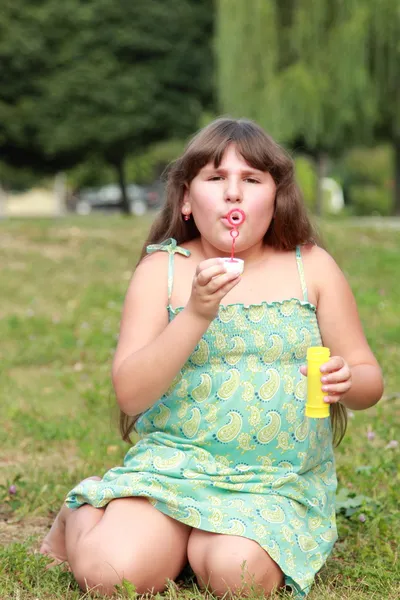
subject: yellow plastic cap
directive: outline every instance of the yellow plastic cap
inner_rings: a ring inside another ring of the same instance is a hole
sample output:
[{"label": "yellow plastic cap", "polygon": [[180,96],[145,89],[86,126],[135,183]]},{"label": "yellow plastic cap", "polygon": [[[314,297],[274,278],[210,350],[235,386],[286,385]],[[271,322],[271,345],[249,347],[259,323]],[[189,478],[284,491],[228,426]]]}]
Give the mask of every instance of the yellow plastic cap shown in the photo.
[{"label": "yellow plastic cap", "polygon": [[321,346],[319,347],[309,347],[307,350],[307,360],[317,360],[321,362],[324,362],[330,359],[330,349],[326,347]]}]

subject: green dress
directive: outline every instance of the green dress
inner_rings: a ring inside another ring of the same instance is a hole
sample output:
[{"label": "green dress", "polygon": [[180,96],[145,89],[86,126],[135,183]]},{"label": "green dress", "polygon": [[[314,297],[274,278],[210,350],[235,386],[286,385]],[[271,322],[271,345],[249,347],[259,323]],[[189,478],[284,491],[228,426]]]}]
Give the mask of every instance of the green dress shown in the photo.
[{"label": "green dress", "polygon": [[[136,427],[140,439],[126,454],[123,465],[109,470],[101,481],[87,480],[75,487],[67,496],[67,505],[75,509],[85,503],[101,508],[117,497],[145,496],[158,509],[173,518],[190,526],[212,532],[245,537],[256,541],[283,570],[286,584],[292,587],[296,598],[303,598],[311,587],[315,574],[323,566],[337,538],[335,519],[335,502],[336,480],[330,419],[311,419],[305,416],[306,382],[298,368],[305,363],[307,347],[322,345],[315,306],[308,302],[300,248],[296,248],[296,257],[304,298],[248,305],[237,303],[219,307],[219,312],[182,369],[164,395],[137,420]],[[172,292],[174,252],[189,256],[188,251],[176,245],[176,240],[170,239],[162,244],[149,246],[148,251],[169,251],[168,297]],[[168,309],[171,321],[184,307],[173,308],[169,300]]]}]

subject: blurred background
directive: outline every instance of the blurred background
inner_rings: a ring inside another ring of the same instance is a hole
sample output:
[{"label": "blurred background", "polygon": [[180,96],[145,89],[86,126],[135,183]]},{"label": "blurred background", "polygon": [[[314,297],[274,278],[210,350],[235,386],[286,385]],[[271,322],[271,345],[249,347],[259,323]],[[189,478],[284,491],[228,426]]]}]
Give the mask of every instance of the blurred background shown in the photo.
[{"label": "blurred background", "polygon": [[0,15],[0,216],[88,214],[98,211],[141,215],[162,205],[164,188],[161,176],[166,165],[180,154],[189,136],[219,114],[253,118],[294,155],[298,179],[309,208],[317,214],[400,216],[400,0],[213,0],[62,0],[2,0]]}]

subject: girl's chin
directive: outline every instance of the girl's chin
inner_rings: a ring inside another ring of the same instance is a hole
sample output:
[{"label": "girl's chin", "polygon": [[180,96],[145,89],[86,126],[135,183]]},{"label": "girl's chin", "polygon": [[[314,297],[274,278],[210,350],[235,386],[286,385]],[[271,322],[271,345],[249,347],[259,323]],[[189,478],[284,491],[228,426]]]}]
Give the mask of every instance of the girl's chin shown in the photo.
[{"label": "girl's chin", "polygon": [[[232,252],[232,240],[229,240],[229,242],[224,241],[224,242],[220,241],[214,246],[219,252],[221,256],[226,256],[230,257]],[[234,255],[244,252],[250,248],[253,244],[246,244],[243,240],[237,241],[236,239],[234,247]]]},{"label": "girl's chin", "polygon": [[[220,232],[214,232],[214,235],[207,232],[201,233],[201,237],[214,249],[215,256],[224,257],[230,257],[232,252],[232,238],[229,230],[226,230],[222,236]],[[241,240],[239,231],[239,237],[235,240],[234,253],[236,255],[246,251],[254,244],[246,242],[243,238]]]}]

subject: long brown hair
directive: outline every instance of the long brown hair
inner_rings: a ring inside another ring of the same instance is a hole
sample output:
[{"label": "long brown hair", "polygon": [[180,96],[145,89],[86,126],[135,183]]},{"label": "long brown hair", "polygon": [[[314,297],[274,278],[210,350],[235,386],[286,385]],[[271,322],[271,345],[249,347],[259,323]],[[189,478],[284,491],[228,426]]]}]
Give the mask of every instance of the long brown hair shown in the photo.
[{"label": "long brown hair", "polygon": [[[234,143],[246,162],[256,169],[269,172],[273,178],[276,186],[275,212],[269,228],[264,237],[264,243],[280,250],[293,251],[298,245],[319,243],[318,237],[310,221],[300,190],[295,181],[294,164],[289,154],[255,123],[246,119],[219,118],[198,132],[188,144],[182,156],[173,162],[166,170],[166,199],[161,211],[156,218],[142,249],[140,260],[145,256],[147,245],[161,242],[169,238],[175,238],[178,245],[201,236],[192,218],[188,221],[183,221],[181,210],[185,189],[204,166],[212,161],[218,169],[228,144]],[[334,439],[338,446],[344,435],[347,424],[347,413],[345,407],[338,403],[331,406],[331,417]],[[138,416],[130,417],[121,411],[120,418],[120,428],[123,439],[128,442]]]}]

